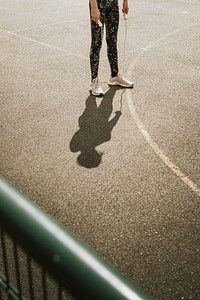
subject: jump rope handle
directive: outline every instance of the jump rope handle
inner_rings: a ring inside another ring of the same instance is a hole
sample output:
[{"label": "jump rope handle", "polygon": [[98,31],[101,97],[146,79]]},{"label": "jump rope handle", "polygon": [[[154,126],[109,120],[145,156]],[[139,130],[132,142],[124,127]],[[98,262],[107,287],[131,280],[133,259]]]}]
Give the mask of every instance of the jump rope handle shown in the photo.
[{"label": "jump rope handle", "polygon": [[99,19],[98,22],[99,27],[102,27],[102,24]]},{"label": "jump rope handle", "polygon": [[128,19],[128,15],[125,13],[122,15],[124,16],[124,20],[127,20]]}]

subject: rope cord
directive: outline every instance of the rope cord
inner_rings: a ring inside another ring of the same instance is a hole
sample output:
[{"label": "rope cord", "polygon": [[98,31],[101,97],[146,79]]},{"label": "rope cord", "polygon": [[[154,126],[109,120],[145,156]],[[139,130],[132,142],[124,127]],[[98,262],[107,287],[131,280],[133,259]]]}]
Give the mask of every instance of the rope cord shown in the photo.
[{"label": "rope cord", "polygon": [[127,20],[124,16],[125,28],[124,42],[123,53],[123,68],[122,69],[124,74],[125,66],[125,60],[126,50],[127,36],[127,26],[128,28],[127,24]]}]

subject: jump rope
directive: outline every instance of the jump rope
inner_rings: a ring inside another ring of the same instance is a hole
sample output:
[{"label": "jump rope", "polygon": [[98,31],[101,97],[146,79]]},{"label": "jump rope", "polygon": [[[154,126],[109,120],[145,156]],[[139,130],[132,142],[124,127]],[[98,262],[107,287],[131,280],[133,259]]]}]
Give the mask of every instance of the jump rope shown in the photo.
[{"label": "jump rope", "polygon": [[[124,74],[125,66],[125,57],[126,51],[127,35],[127,22],[128,18],[127,14],[124,13],[123,16],[123,18],[125,22],[125,29],[124,40],[123,51],[122,66],[122,70]],[[98,20],[98,24],[101,29],[101,39],[103,42],[103,33],[104,35],[103,25],[100,20]],[[118,110],[122,111],[122,106],[123,96],[124,92],[125,94],[126,88],[124,88],[121,94],[120,99],[120,109]],[[102,81],[101,83],[108,83],[103,81]]]}]

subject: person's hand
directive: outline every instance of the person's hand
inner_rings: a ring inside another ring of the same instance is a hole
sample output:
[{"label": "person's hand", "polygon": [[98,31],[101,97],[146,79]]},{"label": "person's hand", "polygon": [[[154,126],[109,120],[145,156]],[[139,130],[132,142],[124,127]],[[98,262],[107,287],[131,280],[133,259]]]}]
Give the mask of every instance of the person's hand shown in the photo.
[{"label": "person's hand", "polygon": [[123,14],[128,14],[129,9],[128,0],[123,0],[123,6],[122,10]]},{"label": "person's hand", "polygon": [[98,22],[100,19],[100,14],[99,9],[95,7],[96,8],[92,8],[91,11],[91,17],[94,22],[98,24]]}]

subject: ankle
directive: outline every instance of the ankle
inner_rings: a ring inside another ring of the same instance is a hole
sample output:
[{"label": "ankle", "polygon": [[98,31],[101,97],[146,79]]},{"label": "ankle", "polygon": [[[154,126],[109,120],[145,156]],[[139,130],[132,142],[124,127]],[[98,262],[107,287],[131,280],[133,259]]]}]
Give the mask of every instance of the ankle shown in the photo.
[{"label": "ankle", "polygon": [[111,77],[117,77],[118,72],[114,71],[116,72],[113,72],[111,73]]}]

